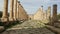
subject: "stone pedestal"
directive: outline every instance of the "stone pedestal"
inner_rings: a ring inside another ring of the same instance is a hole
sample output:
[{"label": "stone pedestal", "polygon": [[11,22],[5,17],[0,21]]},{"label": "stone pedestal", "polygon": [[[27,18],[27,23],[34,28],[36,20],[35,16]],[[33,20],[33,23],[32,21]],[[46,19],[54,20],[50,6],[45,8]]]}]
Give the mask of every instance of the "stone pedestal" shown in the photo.
[{"label": "stone pedestal", "polygon": [[10,12],[9,17],[9,21],[13,21],[13,12],[14,0],[10,0]]},{"label": "stone pedestal", "polygon": [[3,14],[1,20],[3,22],[7,22],[8,20],[8,0],[4,0],[4,9]]},{"label": "stone pedestal", "polygon": [[4,22],[8,22],[9,21],[8,18],[1,18],[1,21]]}]

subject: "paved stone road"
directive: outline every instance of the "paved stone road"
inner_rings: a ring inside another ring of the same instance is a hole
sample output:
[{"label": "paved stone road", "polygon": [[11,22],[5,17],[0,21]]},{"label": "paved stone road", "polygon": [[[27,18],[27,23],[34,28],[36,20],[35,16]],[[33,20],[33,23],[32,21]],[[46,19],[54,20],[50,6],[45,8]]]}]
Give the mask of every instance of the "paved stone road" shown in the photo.
[{"label": "paved stone road", "polygon": [[17,24],[19,25],[14,26],[11,28],[6,30],[5,32],[1,33],[2,34],[56,34],[52,32],[46,28],[45,27],[45,26],[42,22],[38,21],[27,21],[21,24]]}]

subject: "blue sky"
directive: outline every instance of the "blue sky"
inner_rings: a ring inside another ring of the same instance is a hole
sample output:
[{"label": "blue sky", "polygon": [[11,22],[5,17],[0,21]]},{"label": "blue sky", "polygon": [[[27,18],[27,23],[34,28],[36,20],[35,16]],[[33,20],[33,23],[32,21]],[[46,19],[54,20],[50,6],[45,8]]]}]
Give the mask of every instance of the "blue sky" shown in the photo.
[{"label": "blue sky", "polygon": [[[47,10],[48,6],[51,6],[52,8],[53,4],[57,4],[58,5],[58,10],[57,9],[58,13],[60,13],[60,0],[19,0],[22,5],[28,14],[34,14],[43,5],[44,10]],[[3,2],[4,0],[0,0],[0,9],[2,11],[3,10]],[[9,6],[10,6],[10,5]],[[10,7],[9,7],[10,8]]]}]

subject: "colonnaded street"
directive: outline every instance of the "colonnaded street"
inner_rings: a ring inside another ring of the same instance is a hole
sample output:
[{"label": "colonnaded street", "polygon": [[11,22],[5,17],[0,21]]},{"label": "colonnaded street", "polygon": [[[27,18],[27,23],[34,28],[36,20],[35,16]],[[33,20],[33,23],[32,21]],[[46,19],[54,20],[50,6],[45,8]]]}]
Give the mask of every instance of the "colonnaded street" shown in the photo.
[{"label": "colonnaded street", "polygon": [[[47,0],[44,0],[42,1],[42,0],[31,0],[31,1],[30,0],[0,0],[0,6],[1,8],[0,9],[1,11],[0,11],[0,34],[60,34],[60,14],[59,11],[60,11],[60,3],[59,0],[53,0],[53,2],[50,0],[47,1]],[[33,13],[32,15],[31,13]],[[48,2],[48,1],[50,1]],[[2,3],[2,2],[4,2]],[[2,7],[2,6],[4,6]],[[58,1],[58,2],[57,2]],[[37,4],[36,4],[37,3]],[[3,8],[3,9],[2,9]],[[31,11],[31,12],[30,12]],[[36,11],[36,12],[35,11]],[[34,13],[35,12],[35,13]]]}]

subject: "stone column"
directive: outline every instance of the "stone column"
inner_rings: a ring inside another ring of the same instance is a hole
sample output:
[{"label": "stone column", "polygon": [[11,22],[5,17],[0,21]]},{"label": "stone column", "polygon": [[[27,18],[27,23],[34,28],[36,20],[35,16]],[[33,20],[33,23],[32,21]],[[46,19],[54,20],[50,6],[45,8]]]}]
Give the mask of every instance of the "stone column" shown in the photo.
[{"label": "stone column", "polygon": [[51,25],[52,24],[51,13],[51,6],[48,6],[47,15],[47,21],[50,23],[47,23]]},{"label": "stone column", "polygon": [[49,5],[47,12],[47,19],[50,20],[51,16],[51,7]]},{"label": "stone column", "polygon": [[8,0],[4,0],[4,8],[2,18],[3,23],[4,22],[8,21]]},{"label": "stone column", "polygon": [[9,21],[13,21],[13,10],[14,0],[10,0],[10,12],[9,17]]},{"label": "stone column", "polygon": [[17,0],[14,0],[14,16],[13,14],[14,17],[15,22],[17,19]]},{"label": "stone column", "polygon": [[19,11],[20,9],[19,8],[20,4],[19,6],[20,2],[19,0],[17,3],[17,18],[19,21]]},{"label": "stone column", "polygon": [[57,20],[57,5],[55,5],[57,4],[53,5],[53,22],[56,22]]}]

